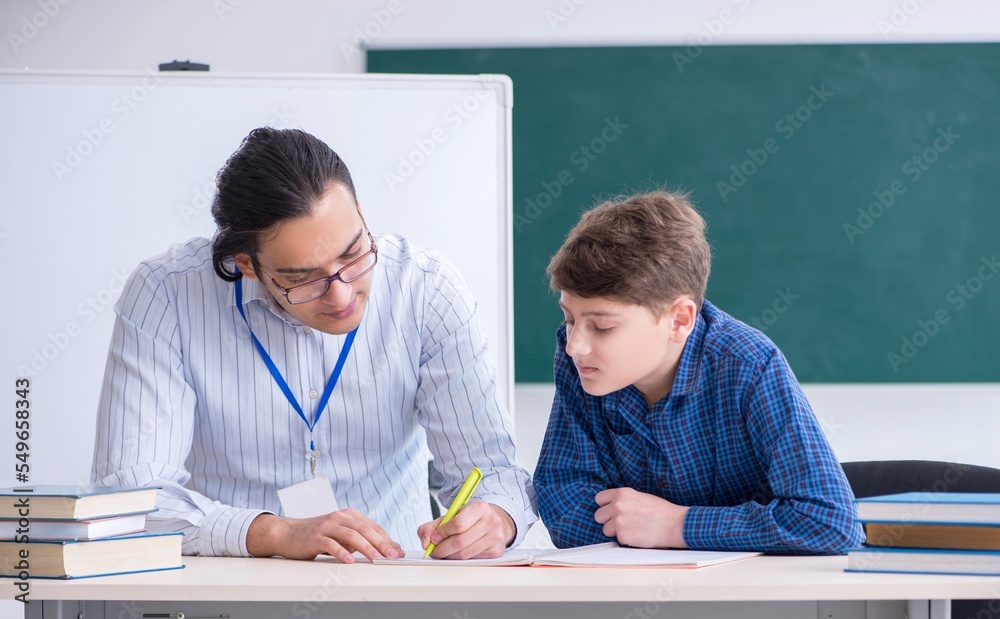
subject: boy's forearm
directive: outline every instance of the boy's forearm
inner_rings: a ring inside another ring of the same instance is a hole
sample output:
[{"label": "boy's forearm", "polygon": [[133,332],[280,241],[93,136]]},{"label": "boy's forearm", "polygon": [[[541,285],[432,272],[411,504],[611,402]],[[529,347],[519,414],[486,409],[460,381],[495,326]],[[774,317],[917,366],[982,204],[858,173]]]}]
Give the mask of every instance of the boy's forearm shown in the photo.
[{"label": "boy's forearm", "polygon": [[568,548],[609,541],[602,531],[602,526],[594,520],[594,513],[597,506],[592,499],[585,502],[573,503],[565,501],[556,501],[551,498],[543,499],[540,492],[539,497],[539,510],[542,514],[542,518],[553,542],[559,548]]},{"label": "boy's forearm", "polygon": [[786,499],[771,505],[763,505],[753,502],[727,507],[691,507],[685,517],[683,533],[686,544],[693,549],[746,551],[757,551],[784,554],[843,554],[847,549],[859,545],[863,538],[860,527],[850,515],[850,510],[835,510],[826,514],[808,513],[806,501]]}]

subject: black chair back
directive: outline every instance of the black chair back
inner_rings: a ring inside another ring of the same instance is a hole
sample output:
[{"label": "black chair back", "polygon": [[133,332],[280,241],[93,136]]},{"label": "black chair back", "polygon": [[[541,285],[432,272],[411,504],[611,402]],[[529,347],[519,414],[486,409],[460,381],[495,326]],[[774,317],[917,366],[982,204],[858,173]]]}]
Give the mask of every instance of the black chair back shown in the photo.
[{"label": "black chair back", "polygon": [[913,460],[895,460],[891,461],[862,461],[841,463],[854,495],[858,498],[915,491],[952,492],[987,492],[1000,493],[1000,470],[982,466],[935,461]]}]

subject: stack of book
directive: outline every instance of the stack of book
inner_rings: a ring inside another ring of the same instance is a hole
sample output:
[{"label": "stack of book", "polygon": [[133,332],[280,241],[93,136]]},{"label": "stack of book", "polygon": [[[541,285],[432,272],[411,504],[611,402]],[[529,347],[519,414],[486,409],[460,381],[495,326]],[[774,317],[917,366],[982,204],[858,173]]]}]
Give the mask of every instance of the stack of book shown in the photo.
[{"label": "stack of book", "polygon": [[19,578],[76,578],[181,568],[181,533],[148,533],[145,527],[145,515],[155,510],[156,487],[49,486],[37,485],[14,488],[0,488],[0,575]]},{"label": "stack of book", "polygon": [[866,546],[848,551],[848,571],[970,574],[979,575],[1000,575],[1000,494],[984,493],[957,493],[911,492],[899,494],[864,498],[856,501],[859,518],[865,525],[867,535]]}]

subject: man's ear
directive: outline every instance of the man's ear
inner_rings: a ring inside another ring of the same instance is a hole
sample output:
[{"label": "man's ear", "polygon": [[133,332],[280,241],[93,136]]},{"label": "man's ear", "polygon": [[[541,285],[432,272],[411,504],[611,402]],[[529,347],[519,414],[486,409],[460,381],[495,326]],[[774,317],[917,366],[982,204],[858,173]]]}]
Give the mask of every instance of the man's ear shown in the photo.
[{"label": "man's ear", "polygon": [[247,279],[256,280],[257,276],[252,262],[247,254],[239,254],[234,257],[235,264],[240,271]]},{"label": "man's ear", "polygon": [[694,328],[698,313],[696,303],[689,297],[683,296],[673,303],[667,311],[667,317],[670,321],[670,339],[675,342],[679,343],[683,343]]}]

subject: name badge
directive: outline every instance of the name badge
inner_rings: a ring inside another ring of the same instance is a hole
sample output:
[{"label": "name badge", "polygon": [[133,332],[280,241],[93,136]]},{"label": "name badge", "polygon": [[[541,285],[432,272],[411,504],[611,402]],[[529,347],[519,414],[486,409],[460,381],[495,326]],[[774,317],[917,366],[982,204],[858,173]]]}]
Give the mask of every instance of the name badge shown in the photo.
[{"label": "name badge", "polygon": [[276,491],[282,508],[283,516],[291,518],[309,518],[328,514],[340,510],[333,492],[331,483],[326,476],[320,476]]}]

